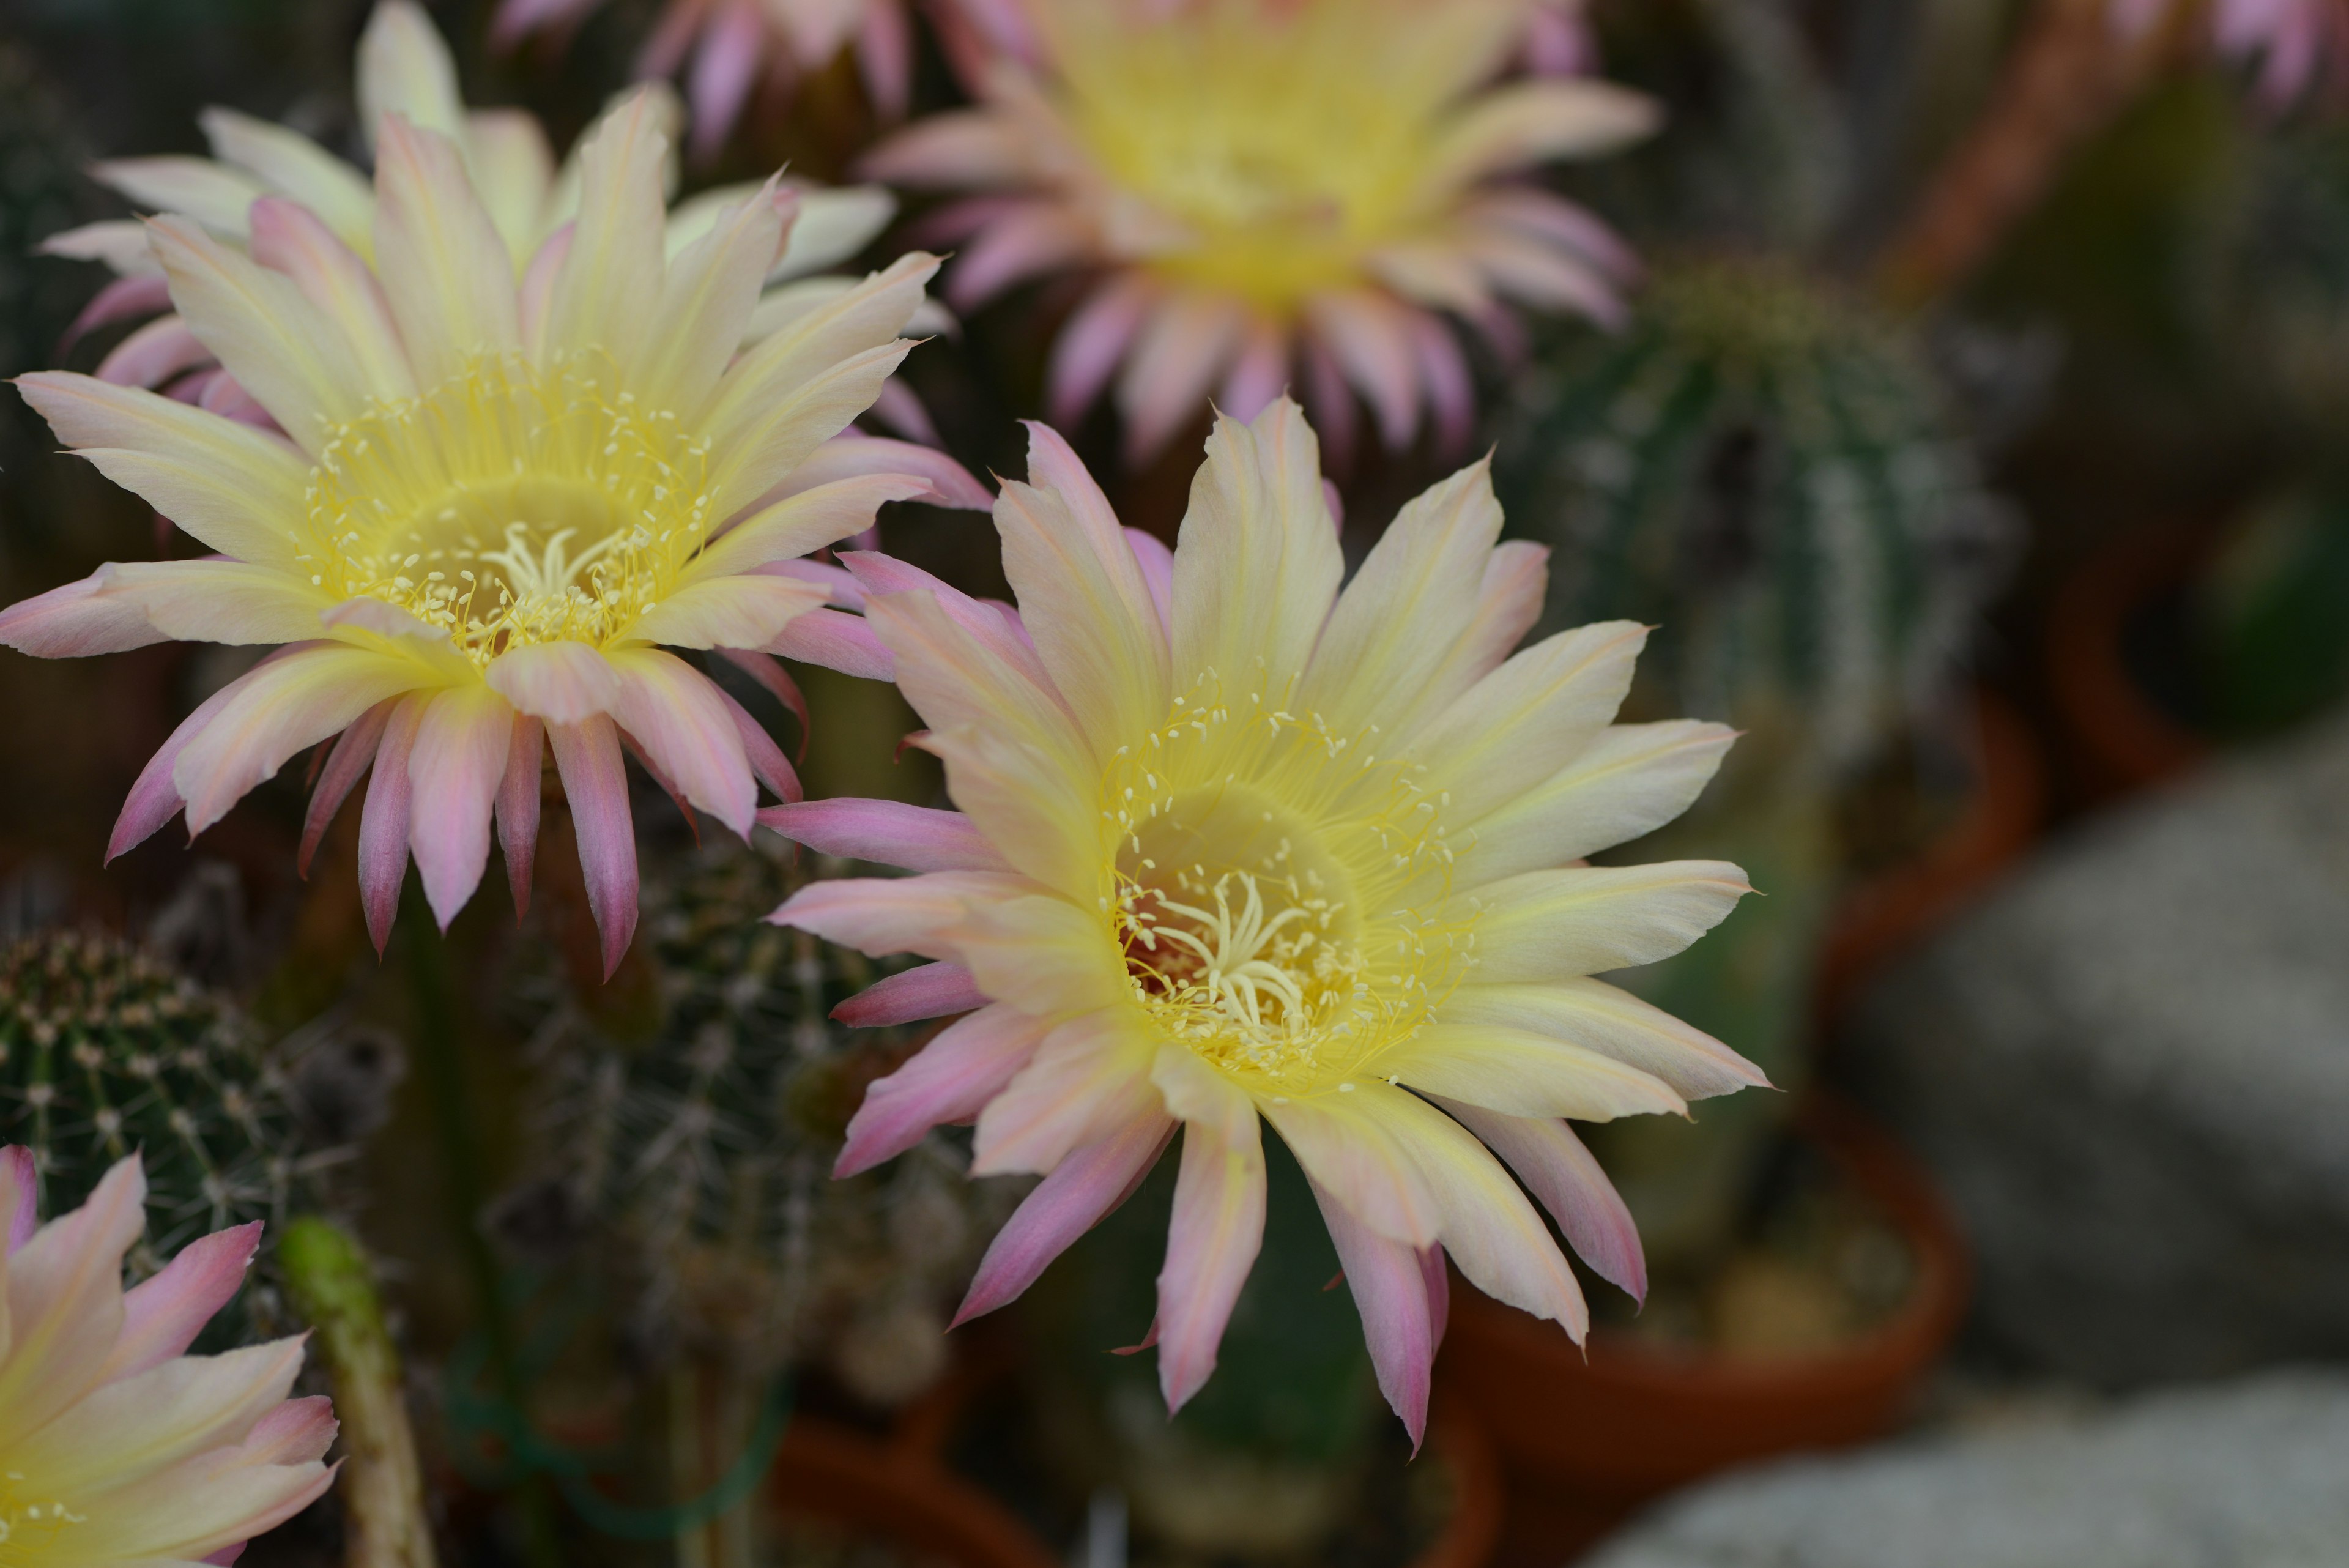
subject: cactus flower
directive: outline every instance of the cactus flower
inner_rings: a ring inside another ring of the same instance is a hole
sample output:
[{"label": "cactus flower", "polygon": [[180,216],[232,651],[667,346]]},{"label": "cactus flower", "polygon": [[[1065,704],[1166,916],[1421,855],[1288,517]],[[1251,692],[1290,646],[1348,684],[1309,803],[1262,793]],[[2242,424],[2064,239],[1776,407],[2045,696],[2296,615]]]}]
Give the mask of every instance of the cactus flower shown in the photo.
[{"label": "cactus flower", "polygon": [[[453,58],[424,11],[411,0],[381,0],[361,37],[356,65],[359,118],[372,151],[383,116],[400,114],[413,126],[445,135],[457,146],[518,277],[548,239],[577,217],[581,184],[576,151],[558,167],[542,126],[523,110],[468,109],[460,97]],[[223,242],[250,248],[252,204],[267,196],[305,203],[355,254],[370,260],[378,215],[366,174],[292,130],[216,107],[202,116],[213,159],[177,156],[114,160],[96,164],[94,174],[144,211],[191,217]],[[813,293],[846,286],[843,279],[810,277],[861,251],[895,215],[895,198],[877,186],[832,190],[793,182],[799,213],[768,280],[771,293],[765,316],[753,316],[751,332]],[[222,410],[264,418],[183,320],[167,313],[140,327],[109,353],[97,372],[102,379],[157,388]],[[74,324],[74,337],[105,325],[167,310],[169,284],[137,220],[109,220],[63,232],[43,242],[47,253],[104,263],[119,275]],[[756,190],[743,185],[705,192],[678,205],[667,221],[667,247],[672,257],[705,232],[719,211]],[[902,389],[892,387],[880,412],[911,434],[926,434],[927,421]],[[661,91],[649,100],[665,133],[674,139],[683,112]]]},{"label": "cactus flower", "polygon": [[1736,867],[1709,861],[1588,867],[1582,857],[1651,831],[1687,808],[1733,739],[1710,722],[1611,723],[1646,633],[1629,622],[1570,629],[1512,655],[1540,611],[1546,553],[1497,538],[1503,520],[1481,463],[1408,504],[1347,587],[1311,431],[1286,399],[1248,425],[1218,423],[1175,550],[1118,525],[1102,493],[1058,435],[1034,426],[1029,483],[1006,483],[995,513],[1018,612],[971,599],[886,557],[847,556],[901,686],[930,727],[914,742],[942,757],[957,813],[858,800],[782,805],[762,819],[803,844],[921,873],[810,884],[772,918],[864,950],[932,958],[843,1003],[840,1017],[875,1024],[972,1010],[870,1091],[849,1129],[843,1175],[911,1147],[933,1124],[977,1119],[974,1171],[1044,1175],[987,1253],[960,1315],[1000,1307],[1133,1189],[1180,1127],[1184,1144],[1154,1334],[1164,1398],[1177,1407],[1201,1386],[1262,1236],[1267,1181],[1258,1120],[1269,1122],[1311,1179],[1360,1310],[1382,1389],[1416,1438],[1444,1310],[1445,1254],[1482,1290],[1583,1335],[1588,1312],[1573,1274],[1509,1166],[1599,1274],[1638,1293],[1645,1272],[1630,1218],[1567,1122],[1665,1111],[1763,1080],[1728,1048],[1591,976],[1671,956],[1721,919],[1749,888]]},{"label": "cactus flower", "polygon": [[118,855],[181,812],[198,834],[299,751],[332,740],[312,801],[303,865],[347,794],[371,772],[359,829],[360,879],[371,933],[385,942],[411,849],[433,914],[445,928],[483,877],[494,815],[518,903],[526,898],[546,749],[567,796],[608,966],[633,932],[637,883],[623,747],[683,802],[747,834],[761,784],[788,800],[799,786],[775,742],[722,688],[665,647],[734,653],[774,685],[783,679],[758,649],[859,666],[831,627],[825,567],[793,559],[868,527],[880,504],[976,484],[940,455],[896,442],[840,438],[913,346],[897,335],[921,303],[934,258],[912,254],[861,283],[789,302],[751,348],[739,352],[791,225],[791,196],[770,184],[711,214],[696,239],[670,253],[662,180],[668,154],[657,99],[642,92],[604,119],[581,152],[577,218],[544,239],[520,276],[461,145],[395,112],[381,120],[370,261],[347,244],[312,207],[270,196],[252,203],[249,254],[179,214],[151,220],[148,234],[181,320],[268,416],[268,431],[156,394],[70,373],[35,373],[16,384],[67,444],[219,554],[203,559],[121,564],[0,612],[0,643],[47,658],[102,653],[175,639],[275,647],[276,651],[204,703],[175,732],[136,783],[109,846]]},{"label": "cactus flower", "polygon": [[112,1168],[83,1208],[36,1227],[34,1162],[28,1148],[0,1149],[0,1271],[6,1286],[0,1314],[0,1561],[15,1568],[184,1568],[196,1562],[230,1563],[244,1543],[302,1511],[331,1485],[334,1472],[321,1461],[336,1431],[327,1398],[286,1398],[305,1355],[295,1338],[205,1357],[184,1355],[207,1321],[233,1297],[259,1240],[259,1224],[216,1233],[190,1244],[161,1272],[126,1293],[121,1283],[123,1259],[142,1232],[145,1183],[136,1156]]},{"label": "cactus flower", "polygon": [[1094,278],[1052,348],[1048,393],[1052,419],[1072,421],[1113,379],[1132,455],[1155,452],[1215,397],[1224,410],[1250,419],[1295,379],[1334,442],[1352,428],[1358,390],[1391,447],[1410,443],[1430,409],[1447,439],[1464,440],[1475,412],[1470,369],[1443,312],[1507,339],[1515,306],[1616,320],[1632,258],[1604,225],[1566,199],[1502,178],[1555,158],[1602,154],[1647,134],[1657,118],[1647,99],[1591,78],[1557,78],[1482,87],[1527,36],[1522,0],[1206,0],[1182,5],[1032,0],[1043,65],[1000,57],[983,84],[981,107],[918,120],[867,155],[868,175],[905,185],[982,192],[937,214],[934,235],[964,246],[946,285],[950,303],[972,307],[1016,284],[1071,270]]},{"label": "cactus flower", "polygon": [[[696,156],[709,157],[724,143],[762,82],[784,89],[853,49],[870,105],[880,119],[902,119],[911,92],[915,50],[911,19],[904,0],[668,0],[639,57],[636,74],[649,79],[684,73],[694,118],[693,140]],[[509,46],[533,33],[565,30],[602,5],[605,0],[503,0],[493,25],[496,37]]]}]

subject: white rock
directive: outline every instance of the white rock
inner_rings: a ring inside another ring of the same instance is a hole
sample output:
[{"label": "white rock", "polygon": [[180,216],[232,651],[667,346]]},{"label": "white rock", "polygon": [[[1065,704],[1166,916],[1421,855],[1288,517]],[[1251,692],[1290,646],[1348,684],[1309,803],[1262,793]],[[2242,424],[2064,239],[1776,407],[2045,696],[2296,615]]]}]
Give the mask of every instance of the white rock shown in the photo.
[{"label": "white rock", "polygon": [[2240,1383],[2143,1397],[2119,1411],[2072,1428],[1911,1440],[1844,1459],[1798,1461],[1732,1477],[1668,1501],[1576,1568],[2339,1568],[2349,1560],[2349,1376],[2330,1372],[2269,1373]]},{"label": "white rock", "polygon": [[2349,1357],[2349,724],[2336,723],[2291,742],[2230,762],[2174,791],[2114,814],[2057,846],[1931,947],[1874,987],[1857,1012],[1842,1058],[1854,1086],[1938,1172],[1978,1250],[1982,1324],[2045,1369],[2109,1386],[2214,1375],[2282,1360]]}]

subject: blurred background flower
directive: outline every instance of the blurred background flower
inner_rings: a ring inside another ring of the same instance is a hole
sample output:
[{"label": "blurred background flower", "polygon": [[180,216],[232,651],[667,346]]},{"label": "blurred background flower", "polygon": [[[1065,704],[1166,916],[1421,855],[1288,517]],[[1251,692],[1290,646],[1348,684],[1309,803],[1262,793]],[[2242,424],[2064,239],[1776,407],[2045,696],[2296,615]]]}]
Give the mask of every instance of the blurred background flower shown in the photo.
[{"label": "blurred background flower", "polygon": [[919,122],[877,147],[861,165],[873,177],[921,188],[984,192],[930,216],[924,232],[963,247],[947,278],[948,297],[961,309],[981,305],[1015,285],[1074,268],[1090,277],[1088,296],[1056,334],[1047,398],[1052,419],[1070,424],[1114,380],[1129,456],[1147,459],[1195,418],[1210,395],[1237,418],[1251,419],[1294,380],[1332,445],[1345,448],[1360,396],[1389,447],[1408,445],[1430,416],[1454,449],[1464,442],[1475,415],[1472,376],[1444,313],[1506,340],[1511,306],[1616,319],[1631,260],[1601,223],[1572,203],[1504,178],[1552,159],[1604,155],[1653,130],[1653,107],[1608,85],[1574,78],[1489,85],[1525,26],[1522,5],[1478,1],[1440,7],[1227,0],[1174,7],[1038,4],[1031,10],[1041,65],[1002,56],[985,66],[981,108]]}]

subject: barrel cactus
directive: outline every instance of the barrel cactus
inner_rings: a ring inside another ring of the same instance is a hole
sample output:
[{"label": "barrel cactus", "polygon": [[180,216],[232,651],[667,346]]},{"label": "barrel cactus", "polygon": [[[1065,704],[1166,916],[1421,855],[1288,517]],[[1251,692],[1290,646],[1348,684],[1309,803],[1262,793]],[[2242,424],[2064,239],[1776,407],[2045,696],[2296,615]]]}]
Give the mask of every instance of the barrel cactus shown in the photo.
[{"label": "barrel cactus", "polygon": [[312,1163],[304,1155],[301,1119],[281,1057],[227,998],[202,988],[151,954],[118,938],[92,932],[53,930],[22,938],[0,952],[0,1143],[26,1145],[35,1154],[44,1212],[61,1213],[82,1204],[108,1168],[134,1152],[141,1154],[148,1182],[147,1230],[129,1262],[143,1277],[200,1235],[259,1220],[276,1228],[305,1191]]},{"label": "barrel cactus", "polygon": [[549,1071],[539,1170],[507,1206],[508,1212],[544,1210],[532,1197],[557,1196],[566,1226],[584,1225],[588,1252],[617,1273],[634,1337],[656,1359],[685,1355],[756,1376],[806,1363],[824,1366],[860,1396],[887,1405],[918,1393],[945,1365],[945,1316],[994,1226],[995,1184],[968,1182],[966,1154],[941,1134],[867,1174],[835,1182],[830,1172],[865,1085],[893,1070],[918,1044],[915,1028],[845,1029],[828,1015],[888,966],[761,920],[802,878],[777,840],[709,848],[647,888],[645,927],[659,995],[657,1023],[644,1038],[625,1039],[567,999],[554,965],[527,991],[549,1005],[536,1025]]},{"label": "barrel cactus", "polygon": [[1767,261],[1704,261],[1660,270],[1628,332],[1614,339],[1580,339],[1529,373],[1501,440],[1496,478],[1512,524],[1554,549],[1551,613],[1557,626],[1621,616],[1660,626],[1643,670],[1672,687],[1664,706],[1787,735],[1793,751],[1835,773],[1865,762],[1945,677],[1996,558],[2002,513],[1982,490],[1970,450],[1953,428],[1936,379],[1913,338],[1787,265]]}]

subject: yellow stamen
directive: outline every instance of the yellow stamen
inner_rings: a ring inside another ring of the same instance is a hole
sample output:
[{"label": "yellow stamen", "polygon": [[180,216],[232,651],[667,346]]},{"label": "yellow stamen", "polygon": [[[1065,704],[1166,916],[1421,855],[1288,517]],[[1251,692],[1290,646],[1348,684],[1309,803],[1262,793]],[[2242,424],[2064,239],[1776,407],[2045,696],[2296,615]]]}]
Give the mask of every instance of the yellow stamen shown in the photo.
[{"label": "yellow stamen", "polygon": [[330,432],[309,480],[304,571],[334,595],[379,598],[449,632],[459,649],[481,665],[511,648],[564,639],[602,645],[619,636],[672,589],[680,568],[703,545],[714,523],[707,483],[707,442],[686,438],[674,413],[643,406],[601,355],[579,355],[537,368],[518,357],[485,357],[416,399],[376,406]]}]

